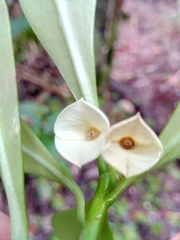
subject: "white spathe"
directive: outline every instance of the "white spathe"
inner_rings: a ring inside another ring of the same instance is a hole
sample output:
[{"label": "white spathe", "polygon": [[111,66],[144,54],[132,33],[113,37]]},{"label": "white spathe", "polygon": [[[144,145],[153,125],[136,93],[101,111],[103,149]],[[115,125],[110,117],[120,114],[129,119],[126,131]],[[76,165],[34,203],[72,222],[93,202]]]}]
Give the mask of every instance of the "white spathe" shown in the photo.
[{"label": "white spathe", "polygon": [[[57,118],[55,124],[54,128],[55,136],[55,145],[57,149],[61,156],[70,162],[80,167],[85,164],[96,159],[101,153],[103,148],[104,148],[106,136],[109,129],[110,124],[108,119],[104,113],[99,109],[91,104],[81,99],[76,102],[70,105],[61,112]],[[91,128],[99,130],[97,137],[91,141],[87,140],[86,134]]]},{"label": "white spathe", "polygon": [[[114,125],[110,128],[109,133],[107,137],[106,145],[102,153],[103,156],[106,162],[113,167],[123,175],[127,178],[143,173],[149,169],[159,161],[163,154],[163,147],[159,139],[153,131],[145,122],[141,117],[138,112],[136,115],[126,120],[120,122]],[[134,145],[132,148],[128,149],[123,148],[120,144],[120,141],[125,138],[129,138],[133,139]]]}]

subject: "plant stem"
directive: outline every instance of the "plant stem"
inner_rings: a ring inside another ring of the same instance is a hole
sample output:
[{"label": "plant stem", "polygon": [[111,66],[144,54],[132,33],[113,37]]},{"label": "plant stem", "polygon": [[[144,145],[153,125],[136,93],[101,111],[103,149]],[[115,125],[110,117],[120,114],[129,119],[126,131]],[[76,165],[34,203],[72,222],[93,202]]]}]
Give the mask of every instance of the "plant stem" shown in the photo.
[{"label": "plant stem", "polygon": [[139,177],[132,177],[128,179],[124,179],[120,181],[122,182],[118,182],[120,183],[113,189],[115,190],[113,190],[106,195],[106,203],[108,206],[108,207],[112,205],[117,199],[131,183],[137,179]]},{"label": "plant stem", "polygon": [[105,202],[103,198],[94,198],[90,209],[86,220],[83,228],[82,235],[82,240],[97,240],[99,239],[99,235],[102,227],[107,210],[107,208]]},{"label": "plant stem", "polygon": [[98,165],[100,173],[101,174],[99,179],[98,184],[95,195],[93,199],[83,227],[81,239],[86,240],[98,240],[98,237],[100,233],[104,220],[107,210],[107,205],[105,201],[105,196],[111,187],[111,179],[109,175],[106,163],[102,159],[98,159]]},{"label": "plant stem", "polygon": [[98,159],[98,167],[99,173],[100,175],[106,173],[107,173],[108,169],[108,167],[106,163],[102,157],[101,155]]}]

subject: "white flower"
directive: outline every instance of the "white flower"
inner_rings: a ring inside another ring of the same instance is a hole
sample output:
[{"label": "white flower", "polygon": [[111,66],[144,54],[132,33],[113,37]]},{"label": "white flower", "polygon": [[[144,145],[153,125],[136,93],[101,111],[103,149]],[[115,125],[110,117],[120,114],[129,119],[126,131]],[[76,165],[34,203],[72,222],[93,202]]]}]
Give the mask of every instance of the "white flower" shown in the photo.
[{"label": "white flower", "polygon": [[107,142],[102,154],[106,162],[117,170],[127,178],[137,175],[146,171],[156,164],[161,157],[163,153],[163,147],[160,141],[156,135],[153,131],[144,121],[141,117],[139,113],[134,116],[126,120],[120,122],[116,124],[111,127],[107,138]]},{"label": "white flower", "polygon": [[54,128],[55,134],[55,145],[59,153],[67,160],[76,165],[80,167],[85,164],[91,161],[96,159],[100,154],[104,148],[106,136],[109,129],[109,121],[105,114],[100,110],[91,104],[86,102],[82,99],[70,105],[61,112],[57,118]]}]

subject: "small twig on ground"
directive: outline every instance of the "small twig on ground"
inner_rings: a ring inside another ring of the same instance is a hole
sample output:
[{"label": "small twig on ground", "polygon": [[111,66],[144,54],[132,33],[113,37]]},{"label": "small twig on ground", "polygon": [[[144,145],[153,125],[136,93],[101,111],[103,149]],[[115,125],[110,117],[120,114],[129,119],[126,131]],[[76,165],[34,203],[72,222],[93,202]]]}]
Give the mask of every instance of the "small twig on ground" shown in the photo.
[{"label": "small twig on ground", "polygon": [[52,94],[54,94],[58,96],[61,100],[62,101],[64,101],[63,95],[59,87],[57,86],[51,85],[48,83],[47,83],[46,79],[43,79],[37,76],[35,72],[26,67],[22,66],[18,66],[17,69],[17,78],[20,80],[26,81],[31,83],[39,87]]}]

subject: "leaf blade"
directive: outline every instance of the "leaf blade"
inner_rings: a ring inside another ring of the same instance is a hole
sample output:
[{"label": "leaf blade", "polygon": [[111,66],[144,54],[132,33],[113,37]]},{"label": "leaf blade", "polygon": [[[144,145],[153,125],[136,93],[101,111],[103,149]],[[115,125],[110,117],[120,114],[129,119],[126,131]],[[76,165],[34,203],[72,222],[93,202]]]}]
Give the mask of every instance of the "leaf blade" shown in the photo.
[{"label": "leaf blade", "polygon": [[0,161],[1,175],[7,196],[10,213],[11,221],[11,236],[13,240],[28,239],[28,227],[26,209],[25,204],[24,183],[23,164],[21,146],[20,127],[18,109],[17,90],[15,72],[13,51],[11,39],[10,26],[9,18],[7,8],[4,0],[0,0],[0,31],[1,33],[0,40],[0,104],[1,102],[0,109]]},{"label": "leaf blade", "polygon": [[27,124],[21,120],[21,128],[22,142],[22,146],[24,157],[24,169],[26,173],[33,174],[44,177],[59,183],[67,187],[74,195],[76,199],[77,203],[77,207],[78,211],[77,212],[79,221],[83,223],[84,217],[84,207],[85,203],[84,201],[84,197],[79,187],[73,179],[58,163],[38,138],[33,132]]},{"label": "leaf blade", "polygon": [[[80,239],[79,236],[81,232],[81,227],[78,223],[76,217],[76,213],[77,209],[76,208],[72,208],[67,210],[56,213],[52,218],[52,225],[54,229],[55,234],[57,235],[59,239],[63,240],[67,240],[71,239],[72,240],[76,240]],[[107,213],[106,215],[102,227],[99,238],[97,239],[102,240],[113,240],[113,235],[111,230],[109,226],[108,217]],[[86,203],[86,212],[88,212],[90,207],[91,201],[87,202]],[[66,230],[69,229],[69,231]]]},{"label": "leaf blade", "polygon": [[79,0],[75,1],[53,1],[55,0],[48,1],[38,0],[40,1],[32,0],[20,0],[21,5],[26,16],[29,22],[42,44],[54,61],[73,93],[76,99],[80,99],[81,97],[95,105],[98,105],[96,87],[94,51],[94,24],[96,0],[91,0],[83,1]]},{"label": "leaf blade", "polygon": [[151,170],[157,169],[167,164],[180,157],[180,147],[179,149],[180,143],[180,102],[179,102],[173,113],[167,123],[160,135],[159,137],[162,143],[164,148],[164,152],[163,156],[160,160]]}]

